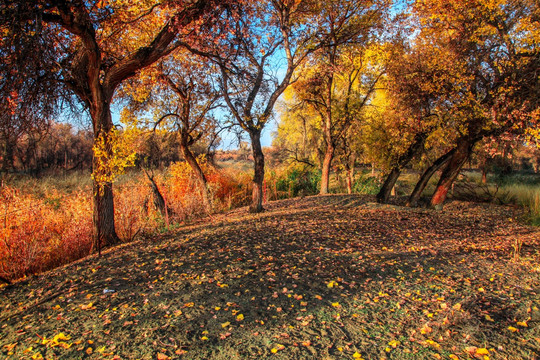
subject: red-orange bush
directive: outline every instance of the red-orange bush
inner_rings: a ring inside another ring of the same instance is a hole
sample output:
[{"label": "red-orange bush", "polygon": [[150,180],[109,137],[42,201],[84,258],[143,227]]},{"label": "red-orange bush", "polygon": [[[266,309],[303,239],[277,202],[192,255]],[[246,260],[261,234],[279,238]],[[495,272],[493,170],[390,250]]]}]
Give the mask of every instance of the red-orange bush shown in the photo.
[{"label": "red-orange bush", "polygon": [[39,199],[32,195],[24,194],[12,187],[2,186],[0,190],[2,224],[0,228],[0,275],[12,279],[49,269],[88,254],[91,244],[91,201],[88,193],[82,191],[66,196],[53,191],[46,194],[44,198]]}]

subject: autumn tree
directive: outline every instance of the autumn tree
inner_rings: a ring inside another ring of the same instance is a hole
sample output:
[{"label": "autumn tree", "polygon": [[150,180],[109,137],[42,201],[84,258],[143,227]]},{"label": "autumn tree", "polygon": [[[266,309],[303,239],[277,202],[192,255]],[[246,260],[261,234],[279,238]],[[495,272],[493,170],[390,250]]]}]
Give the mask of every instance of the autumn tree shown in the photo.
[{"label": "autumn tree", "polygon": [[261,133],[272,116],[276,101],[294,79],[292,74],[306,56],[317,48],[310,41],[315,35],[312,24],[306,20],[315,12],[312,1],[278,0],[266,0],[268,1],[248,2],[244,3],[242,14],[229,28],[217,47],[201,44],[197,47],[188,47],[195,53],[211,59],[220,69],[220,80],[221,93],[235,123],[241,127],[250,136],[254,165],[254,169],[251,212],[262,212],[263,188],[265,162],[261,142]]},{"label": "autumn tree", "polygon": [[285,93],[282,100],[277,108],[279,115],[279,121],[276,132],[273,139],[272,146],[276,148],[281,152],[285,153],[287,162],[303,163],[311,167],[320,167],[324,154],[319,119],[316,113],[309,107],[301,106],[292,87],[289,87]]},{"label": "autumn tree", "polygon": [[[14,169],[14,157],[18,142],[21,138],[37,131],[45,131],[50,121],[56,114],[57,103],[60,97],[58,91],[54,91],[55,87],[54,75],[56,71],[56,49],[51,47],[43,47],[41,42],[45,38],[47,42],[52,40],[48,34],[43,32],[40,25],[33,21],[15,21],[20,11],[14,8],[14,19],[2,19],[0,26],[0,52],[2,59],[0,66],[0,153],[1,160],[0,170],[5,171]],[[42,61],[35,61],[37,57]]]},{"label": "autumn tree", "polygon": [[384,12],[389,4],[384,1],[328,1],[320,8],[317,20],[319,26],[318,49],[299,72],[299,80],[293,85],[297,96],[306,106],[310,106],[317,113],[320,120],[325,146],[320,194],[328,193],[329,178],[332,161],[339,142],[343,140],[350,126],[358,117],[362,109],[368,102],[383,71],[375,59],[373,47],[375,30],[382,25]]},{"label": "autumn tree", "polygon": [[375,108],[371,110],[372,115],[381,119],[372,124],[370,151],[380,158],[384,158],[382,167],[387,175],[377,196],[377,201],[383,203],[387,202],[402,170],[410,164],[414,158],[419,158],[426,150],[426,144],[437,142],[436,147],[444,146],[444,141],[437,141],[437,138],[447,140],[451,137],[448,133],[448,109],[450,105],[445,95],[455,90],[454,86],[456,70],[451,56],[443,52],[432,49],[430,44],[418,42],[412,49],[406,44],[394,45],[387,67],[387,73],[384,79],[384,93],[379,91]]},{"label": "autumn tree", "polygon": [[[188,41],[189,37],[197,38],[206,37],[210,39],[208,32],[228,2],[208,0],[186,1],[147,1],[134,3],[125,1],[83,1],[79,0],[37,1],[18,1],[6,0],[0,6],[0,23],[2,27],[2,52],[10,52],[9,43],[5,39],[34,36],[35,42],[23,40],[21,49],[38,42],[38,51],[31,53],[32,60],[40,64],[42,49],[54,49],[56,59],[43,73],[53,75],[58,89],[65,89],[75,96],[87,109],[92,121],[94,139],[103,139],[105,152],[112,158],[111,148],[108,144],[113,125],[110,108],[116,90],[123,81],[172,52],[179,44],[179,40]],[[118,242],[114,222],[114,210],[112,185],[109,180],[101,184],[95,181],[94,202],[94,236],[97,242],[112,244]],[[4,94],[12,92],[9,86],[3,89]],[[99,166],[95,156],[94,169]],[[26,69],[20,68],[27,76]]]},{"label": "autumn tree", "polygon": [[207,179],[192,150],[193,146],[204,140],[209,143],[218,131],[218,122],[212,111],[219,106],[218,101],[220,97],[211,73],[217,69],[211,67],[209,61],[202,58],[196,58],[183,48],[178,50],[154,66],[141,73],[139,77],[124,87],[123,92],[131,98],[131,106],[121,115],[126,121],[130,121],[130,117],[138,114],[142,115],[149,112],[153,115],[147,122],[146,127],[151,130],[161,130],[178,134],[179,145],[182,156],[192,169],[201,186],[202,197],[207,209],[210,209],[210,194],[207,185]]},{"label": "autumn tree", "polygon": [[438,207],[442,205],[453,182],[471,154],[476,143],[485,137],[498,136],[506,132],[511,132],[525,136],[531,127],[537,126],[538,118],[539,81],[537,71],[540,65],[539,39],[540,35],[538,2],[525,0],[498,0],[489,2],[475,1],[466,4],[458,1],[448,1],[444,2],[425,0],[415,2],[413,9],[421,25],[420,37],[426,37],[433,47],[444,50],[445,55],[450,53],[459,76],[455,76],[454,90],[448,93],[446,102],[452,105],[453,128],[456,134],[455,146],[445,164],[435,192],[431,200],[432,206]]}]

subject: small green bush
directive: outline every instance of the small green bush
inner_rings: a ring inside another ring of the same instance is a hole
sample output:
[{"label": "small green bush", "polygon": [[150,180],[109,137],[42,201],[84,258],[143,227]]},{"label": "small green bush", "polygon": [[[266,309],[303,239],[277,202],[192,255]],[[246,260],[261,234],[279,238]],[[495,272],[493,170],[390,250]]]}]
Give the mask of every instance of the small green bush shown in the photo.
[{"label": "small green bush", "polygon": [[271,184],[273,198],[280,199],[301,196],[305,196],[317,194],[320,185],[321,175],[317,169],[301,164],[290,164],[287,168],[280,170],[275,170],[270,172],[269,180]]},{"label": "small green bush", "polygon": [[354,183],[353,188],[353,192],[361,194],[370,195],[374,195],[378,193],[381,185],[379,180],[375,177],[367,174],[362,174]]}]

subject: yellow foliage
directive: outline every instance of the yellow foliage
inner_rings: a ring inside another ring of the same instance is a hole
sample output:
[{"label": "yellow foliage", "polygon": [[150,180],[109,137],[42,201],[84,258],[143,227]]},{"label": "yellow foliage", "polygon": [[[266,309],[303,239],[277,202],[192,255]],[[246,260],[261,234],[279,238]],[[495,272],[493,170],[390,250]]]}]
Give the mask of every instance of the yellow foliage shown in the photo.
[{"label": "yellow foliage", "polygon": [[95,160],[92,178],[101,186],[107,183],[111,183],[115,181],[117,177],[123,174],[126,168],[134,166],[137,158],[136,147],[135,146],[140,135],[140,131],[135,127],[129,127],[122,132],[115,128],[111,129],[108,133],[101,133],[95,140],[93,149]]}]

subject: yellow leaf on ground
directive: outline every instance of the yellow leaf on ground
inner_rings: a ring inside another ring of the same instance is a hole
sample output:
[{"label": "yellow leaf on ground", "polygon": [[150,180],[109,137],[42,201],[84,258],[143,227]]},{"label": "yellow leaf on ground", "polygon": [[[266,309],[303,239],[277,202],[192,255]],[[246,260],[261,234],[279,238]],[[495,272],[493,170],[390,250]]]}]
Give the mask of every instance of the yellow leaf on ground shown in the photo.
[{"label": "yellow leaf on ground", "polygon": [[440,344],[439,344],[435,341],[429,339],[425,341],[425,343],[435,348],[436,349],[440,348]]},{"label": "yellow leaf on ground", "polygon": [[510,330],[512,332],[517,332],[520,330],[516,328],[511,326],[508,326],[508,330]]},{"label": "yellow leaf on ground", "polygon": [[63,333],[60,333],[55,336],[54,335],[53,342],[55,342],[69,340],[71,339],[71,336],[67,336]]},{"label": "yellow leaf on ground", "polygon": [[332,280],[333,281],[330,281],[327,285],[328,288],[332,288],[339,285],[338,284],[337,282]]},{"label": "yellow leaf on ground", "polygon": [[226,323],[222,323],[221,326],[224,328],[230,325],[230,322],[224,322]]},{"label": "yellow leaf on ground", "polygon": [[485,348],[479,348],[476,350],[476,354],[479,355],[489,355],[489,351]]}]

